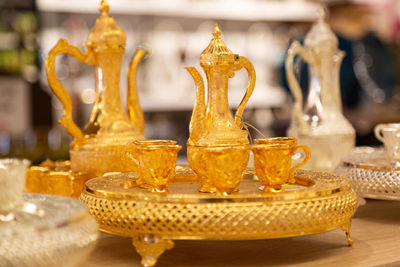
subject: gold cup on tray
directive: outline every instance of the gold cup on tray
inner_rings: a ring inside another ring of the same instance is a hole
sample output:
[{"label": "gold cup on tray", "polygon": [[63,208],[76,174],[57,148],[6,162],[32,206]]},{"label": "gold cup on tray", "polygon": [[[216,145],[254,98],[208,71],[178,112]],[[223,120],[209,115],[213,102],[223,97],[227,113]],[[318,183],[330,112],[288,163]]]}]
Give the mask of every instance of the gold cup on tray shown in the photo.
[{"label": "gold cup on tray", "polygon": [[137,185],[148,189],[153,192],[167,192],[168,185],[175,175],[176,161],[178,152],[182,147],[176,144],[176,141],[172,140],[141,140],[132,142],[127,148],[126,155],[131,159],[137,174]]},{"label": "gold cup on tray", "polygon": [[204,163],[202,172],[207,180],[214,186],[217,192],[226,195],[238,191],[238,187],[241,181],[243,173],[246,169],[249,157],[249,145],[239,145],[237,146],[212,146],[203,148],[202,152]]},{"label": "gold cup on tray", "polygon": [[[302,149],[304,152],[304,158],[305,156],[304,162],[300,167],[306,163],[309,159],[311,155],[310,151],[308,147],[303,145],[298,145],[297,139],[294,137],[273,137],[271,138],[254,139],[254,143],[257,144],[275,144],[273,143],[280,144],[288,144],[291,148],[293,156],[294,155],[298,149]],[[294,174],[295,170],[291,172],[288,182],[291,183],[295,183],[295,179]]]},{"label": "gold cup on tray", "polygon": [[[258,144],[252,145],[251,149],[254,155],[254,160],[255,170],[259,180],[264,186],[264,192],[276,191],[278,192],[282,190],[282,185],[289,182],[293,179],[294,181],[294,172],[308,161],[310,157],[309,149],[305,146],[298,146],[296,141],[296,145],[282,142],[272,143],[262,143],[258,142]],[[305,153],[304,160],[292,167],[291,166],[292,157],[298,149],[303,149]]]}]

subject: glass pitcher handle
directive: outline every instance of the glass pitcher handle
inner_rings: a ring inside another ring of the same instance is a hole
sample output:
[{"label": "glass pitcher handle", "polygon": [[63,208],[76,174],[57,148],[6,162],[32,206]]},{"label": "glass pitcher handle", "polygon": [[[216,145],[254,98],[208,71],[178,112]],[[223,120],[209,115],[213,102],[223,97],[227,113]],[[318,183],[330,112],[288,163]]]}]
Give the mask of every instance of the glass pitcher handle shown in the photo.
[{"label": "glass pitcher handle", "polygon": [[72,111],[72,101],[70,96],[68,92],[58,79],[56,75],[55,68],[55,59],[57,55],[64,54],[68,54],[72,56],[81,62],[86,62],[87,56],[80,51],[77,47],[71,45],[64,39],[60,39],[58,42],[49,53],[46,59],[46,70],[48,81],[50,87],[57,97],[61,102],[64,108],[64,112],[63,116],[60,121],[60,122],[74,138],[75,142],[79,143],[83,141],[83,136],[82,132],[73,120]]},{"label": "glass pitcher handle", "polygon": [[299,163],[294,166],[290,169],[290,177],[294,179],[290,182],[295,182],[294,175],[295,171],[301,167],[305,164],[307,163],[311,156],[311,154],[310,150],[307,146],[303,145],[297,145],[293,151],[293,154],[298,150],[300,149],[304,151],[304,159]]},{"label": "glass pitcher handle", "polygon": [[289,87],[293,95],[295,101],[293,109],[293,116],[298,122],[300,132],[304,133],[308,132],[308,125],[304,122],[303,117],[303,97],[300,85],[295,76],[293,68],[293,64],[295,56],[300,55],[308,64],[310,61],[307,52],[301,44],[297,41],[293,41],[289,48],[287,52],[287,56],[285,61],[286,77]]},{"label": "glass pitcher handle", "polygon": [[238,125],[242,128],[243,128],[242,120],[242,116],[246,105],[254,89],[256,80],[256,74],[253,65],[246,57],[240,56],[239,60],[241,68],[243,68],[243,67],[247,70],[249,79],[248,84],[246,91],[246,92],[239,105],[236,112],[235,116],[235,120]]}]

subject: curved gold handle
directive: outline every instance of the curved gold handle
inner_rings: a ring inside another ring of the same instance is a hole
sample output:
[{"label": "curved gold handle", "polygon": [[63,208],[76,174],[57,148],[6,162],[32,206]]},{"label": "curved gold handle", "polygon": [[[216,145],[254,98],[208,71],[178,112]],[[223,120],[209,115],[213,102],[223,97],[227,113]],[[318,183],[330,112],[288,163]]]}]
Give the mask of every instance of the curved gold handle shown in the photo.
[{"label": "curved gold handle", "polygon": [[249,79],[248,84],[246,91],[246,92],[237,109],[235,116],[235,120],[238,125],[242,128],[243,128],[242,120],[242,116],[246,105],[254,89],[256,80],[256,74],[253,65],[246,57],[240,56],[239,61],[240,68],[244,68],[243,67],[247,70]]},{"label": "curved gold handle", "polygon": [[148,49],[144,49],[141,47],[137,47],[136,51],[129,64],[127,74],[128,91],[127,92],[127,102],[129,117],[133,125],[137,126],[139,130],[142,135],[144,134],[145,122],[144,115],[140,105],[139,100],[136,83],[136,77],[138,66],[141,61],[145,55],[149,53]]},{"label": "curved gold handle", "polygon": [[286,78],[295,101],[293,109],[293,116],[297,121],[300,128],[300,133],[307,134],[309,126],[304,122],[303,115],[303,97],[302,93],[301,88],[295,76],[293,69],[293,64],[295,56],[297,55],[301,56],[307,63],[311,62],[307,52],[301,44],[297,41],[293,41],[288,50],[286,60],[285,59]]},{"label": "curved gold handle", "polygon": [[88,63],[88,59],[87,55],[82,53],[77,47],[71,45],[64,39],[60,39],[58,42],[49,53],[46,59],[46,71],[49,85],[52,90],[63,105],[64,109],[64,114],[60,121],[61,124],[66,127],[67,131],[73,136],[76,142],[81,143],[84,137],[82,132],[73,120],[72,109],[72,101],[70,96],[68,92],[58,79],[56,75],[55,68],[55,59],[57,55],[64,54],[68,54],[74,57],[79,61],[88,64],[93,65]]},{"label": "curved gold handle", "polygon": [[294,174],[296,170],[303,166],[303,165],[307,163],[311,156],[311,154],[310,150],[307,146],[303,145],[297,145],[293,151],[293,155],[297,150],[302,149],[304,152],[305,156],[303,160],[304,161],[302,161],[294,166],[290,169],[290,177],[293,177],[294,179]]}]

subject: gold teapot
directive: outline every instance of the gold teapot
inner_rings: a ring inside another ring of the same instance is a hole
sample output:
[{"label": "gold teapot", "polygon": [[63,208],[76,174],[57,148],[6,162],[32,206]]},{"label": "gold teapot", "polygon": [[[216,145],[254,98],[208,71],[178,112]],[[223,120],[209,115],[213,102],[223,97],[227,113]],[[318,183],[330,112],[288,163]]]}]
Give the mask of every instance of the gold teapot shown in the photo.
[{"label": "gold teapot", "polygon": [[[242,123],[242,115],[246,105],[254,89],[256,76],[254,68],[252,64],[247,58],[232,53],[226,46],[220,36],[221,32],[217,24],[213,31],[213,38],[208,46],[202,53],[200,57],[200,64],[204,71],[208,82],[207,101],[207,105],[205,102],[205,91],[203,79],[198,71],[193,67],[186,68],[193,78],[196,85],[196,97],[189,127],[189,138],[187,144],[187,155],[188,161],[191,167],[201,179],[201,186],[199,191],[204,192],[215,192],[216,188],[212,184],[208,171],[207,164],[212,160],[210,151],[216,152],[221,162],[229,162],[233,157],[233,155],[240,155],[241,158],[235,157],[235,164],[246,166],[249,156],[249,147],[248,132]],[[233,118],[230,111],[228,101],[228,79],[234,77],[235,72],[243,68],[247,69],[249,80],[248,85],[244,96]],[[231,150],[221,150],[221,147],[232,148]],[[236,152],[240,150],[239,154]]]},{"label": "gold teapot", "polygon": [[[121,162],[121,156],[125,145],[133,140],[143,139],[144,127],[144,116],[139,103],[136,85],[136,70],[141,60],[148,51],[138,48],[129,65],[127,76],[128,82],[127,98],[128,114],[124,111],[121,101],[119,84],[121,64],[126,44],[126,35],[113,18],[108,14],[109,6],[106,1],[102,0],[99,7],[101,14],[97,19],[85,43],[86,52],[82,53],[77,47],[71,45],[62,38],[50,52],[46,60],[46,69],[49,85],[63,105],[64,109],[64,114],[60,122],[74,138],[70,147],[71,167],[73,171],[83,171],[96,174],[112,171],[130,171]],[[82,130],[73,121],[71,97],[68,92],[57,78],[55,70],[55,57],[60,54],[69,54],[81,62],[94,66],[95,74],[95,89],[96,95],[94,105],[88,122]]]},{"label": "gold teapot", "polygon": [[[202,53],[200,57],[200,64],[206,75],[208,85],[207,106],[205,102],[205,91],[203,79],[195,67],[185,67],[193,78],[197,87],[195,103],[189,127],[190,136],[188,142],[189,145],[203,146],[222,145],[234,145],[249,144],[247,130],[243,130],[242,115],[246,105],[255,87],[255,73],[253,65],[247,58],[232,53],[226,46],[220,37],[221,31],[216,23],[213,33],[214,37],[208,46]],[[244,96],[235,114],[235,120],[231,114],[228,102],[228,79],[234,77],[236,71],[243,68],[247,69],[249,80],[248,85]]]}]

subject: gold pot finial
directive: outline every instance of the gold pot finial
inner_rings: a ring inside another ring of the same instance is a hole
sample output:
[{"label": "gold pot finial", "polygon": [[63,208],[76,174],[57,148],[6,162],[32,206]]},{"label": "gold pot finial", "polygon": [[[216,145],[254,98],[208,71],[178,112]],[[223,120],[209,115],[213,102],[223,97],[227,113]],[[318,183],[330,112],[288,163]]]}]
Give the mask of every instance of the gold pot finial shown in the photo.
[{"label": "gold pot finial", "polygon": [[109,5],[107,1],[105,0],[101,0],[101,2],[99,6],[99,10],[103,13],[108,13],[110,5],[109,7]]},{"label": "gold pot finial", "polygon": [[215,24],[215,26],[212,33],[214,37],[215,38],[219,38],[220,34],[221,34],[221,30],[219,28],[218,24]]}]

